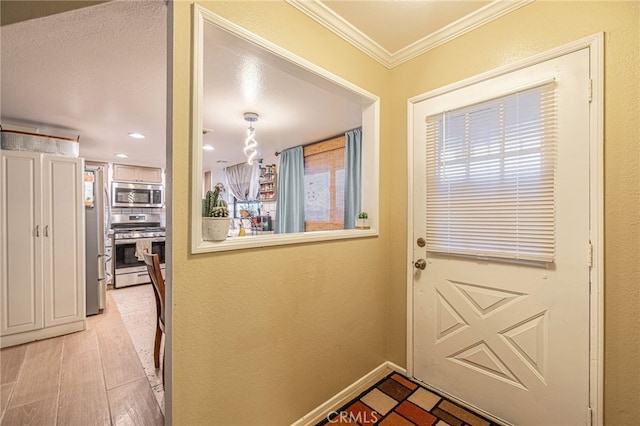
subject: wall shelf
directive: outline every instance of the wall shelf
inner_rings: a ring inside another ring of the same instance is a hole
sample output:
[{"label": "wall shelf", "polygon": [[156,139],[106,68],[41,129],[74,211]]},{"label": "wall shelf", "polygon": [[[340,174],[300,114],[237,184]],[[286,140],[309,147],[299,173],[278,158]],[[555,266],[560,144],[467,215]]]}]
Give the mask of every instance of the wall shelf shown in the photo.
[{"label": "wall shelf", "polygon": [[259,191],[259,201],[275,201],[277,192],[277,172],[276,165],[266,165],[264,166],[260,166]]}]

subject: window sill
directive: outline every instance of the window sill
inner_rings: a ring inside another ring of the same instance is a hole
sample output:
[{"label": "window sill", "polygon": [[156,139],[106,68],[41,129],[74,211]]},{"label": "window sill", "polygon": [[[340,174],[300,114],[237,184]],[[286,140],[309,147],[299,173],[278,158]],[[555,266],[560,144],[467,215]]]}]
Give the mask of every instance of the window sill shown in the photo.
[{"label": "window sill", "polygon": [[379,234],[377,229],[371,229],[362,230],[320,231],[288,234],[248,235],[241,237],[235,237],[219,242],[203,241],[201,240],[195,243],[191,253],[197,254],[202,253],[227,251],[285,245],[300,244],[325,241],[360,238],[377,237]]}]

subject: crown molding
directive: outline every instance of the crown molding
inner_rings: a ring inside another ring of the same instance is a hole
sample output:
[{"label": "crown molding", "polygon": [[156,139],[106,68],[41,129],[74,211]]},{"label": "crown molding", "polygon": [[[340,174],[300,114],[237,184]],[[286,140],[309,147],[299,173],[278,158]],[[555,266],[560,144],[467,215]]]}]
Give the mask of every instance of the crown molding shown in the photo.
[{"label": "crown molding", "polygon": [[386,67],[390,69],[458,37],[498,18],[514,11],[534,1],[535,0],[496,0],[472,13],[413,43],[395,52],[391,53],[325,5],[319,0],[287,0],[285,1],[341,37]]},{"label": "crown molding", "polygon": [[284,0],[288,3],[344,39],[351,44],[388,68],[390,68],[390,64],[392,59],[392,54],[370,38],[361,31],[325,5],[320,0]]},{"label": "crown molding", "polygon": [[427,36],[397,51],[392,54],[392,59],[389,65],[392,68],[417,56],[448,42],[462,35],[533,2],[535,0],[518,0],[514,1],[504,0],[496,0],[491,3]]}]

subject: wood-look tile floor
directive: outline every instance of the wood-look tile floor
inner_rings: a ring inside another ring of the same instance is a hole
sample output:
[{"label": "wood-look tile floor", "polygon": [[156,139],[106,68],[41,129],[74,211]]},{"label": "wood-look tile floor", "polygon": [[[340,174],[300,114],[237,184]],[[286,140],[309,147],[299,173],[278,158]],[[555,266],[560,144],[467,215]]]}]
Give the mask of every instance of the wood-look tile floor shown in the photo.
[{"label": "wood-look tile floor", "polygon": [[164,417],[120,314],[109,292],[104,314],[88,317],[85,331],[0,350],[0,424],[9,426],[16,425],[163,425]]},{"label": "wood-look tile floor", "polygon": [[[153,352],[154,348],[157,315],[154,291],[151,283],[111,290],[110,292],[126,327],[135,349],[138,354],[147,378],[163,413],[164,413],[164,388],[162,382],[162,369],[155,369]],[[164,345],[161,345],[160,359],[162,359]]]}]

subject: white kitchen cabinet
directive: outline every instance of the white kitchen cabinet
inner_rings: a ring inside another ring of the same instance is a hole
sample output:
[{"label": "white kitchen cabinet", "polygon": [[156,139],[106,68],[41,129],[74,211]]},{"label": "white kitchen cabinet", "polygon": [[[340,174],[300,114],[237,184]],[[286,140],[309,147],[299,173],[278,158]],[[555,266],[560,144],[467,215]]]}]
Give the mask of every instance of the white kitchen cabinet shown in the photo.
[{"label": "white kitchen cabinet", "polygon": [[134,166],[122,164],[113,164],[113,181],[120,181],[144,182],[149,183],[162,183],[162,169],[158,168]]},{"label": "white kitchen cabinet", "polygon": [[2,311],[0,321],[0,346],[5,347],[85,329],[85,271],[84,241],[83,160],[78,158],[46,155],[37,153],[12,151],[1,151],[0,172],[0,306]]},{"label": "white kitchen cabinet", "polygon": [[2,151],[0,166],[1,170],[0,201],[1,239],[0,269],[2,308],[0,335],[4,336],[9,334],[41,329],[44,325],[42,270],[42,248],[41,239],[35,235],[41,231],[41,208],[42,193],[40,155],[18,153]]}]

